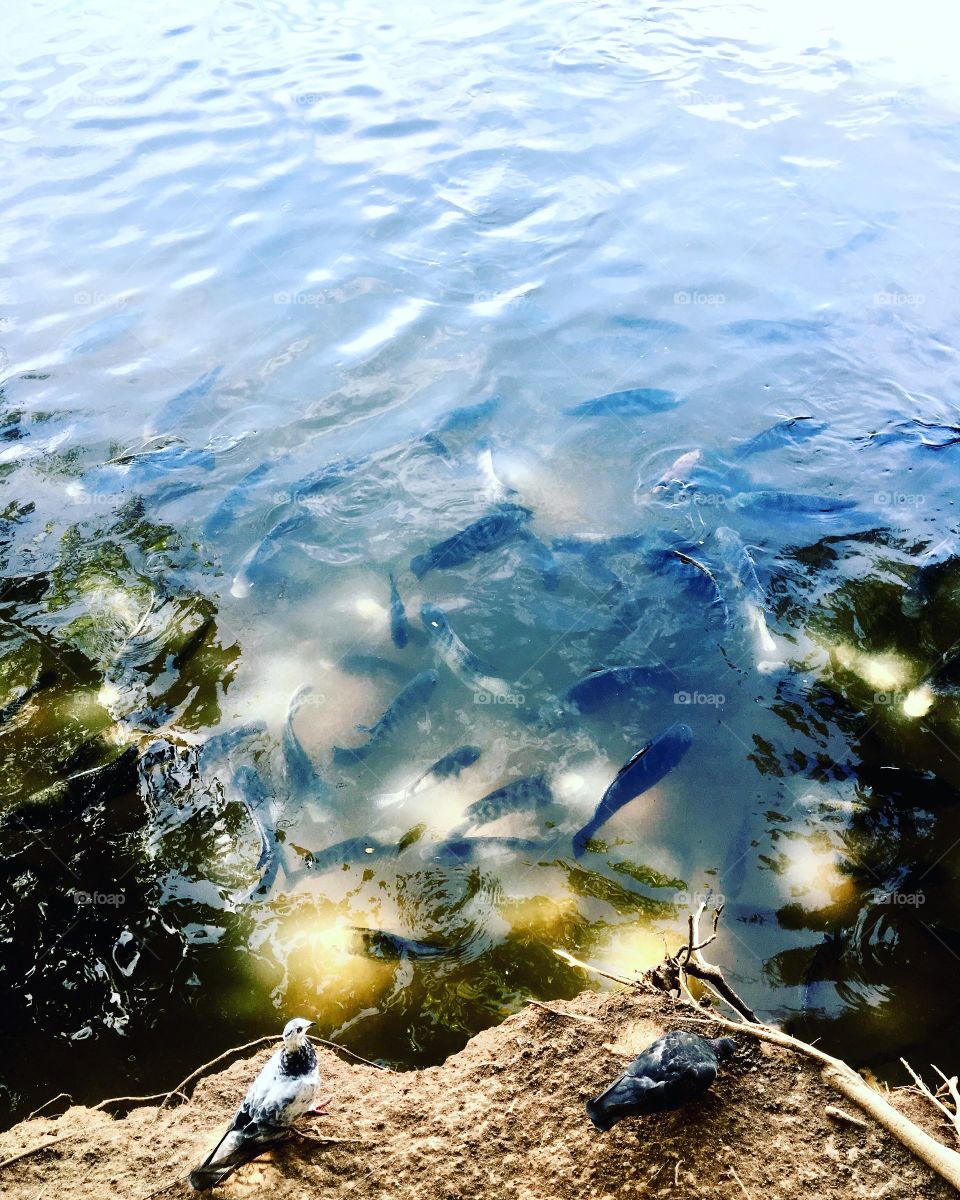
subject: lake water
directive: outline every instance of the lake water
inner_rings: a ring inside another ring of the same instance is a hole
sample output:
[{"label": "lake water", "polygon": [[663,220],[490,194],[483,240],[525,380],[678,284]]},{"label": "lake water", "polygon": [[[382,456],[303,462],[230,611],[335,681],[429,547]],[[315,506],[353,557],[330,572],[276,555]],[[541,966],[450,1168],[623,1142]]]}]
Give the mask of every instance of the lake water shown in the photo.
[{"label": "lake water", "polygon": [[[893,1079],[898,1055],[948,1066],[960,1053],[953,999],[958,971],[960,534],[957,529],[960,97],[955,68],[956,15],[943,6],[797,5],[469,3],[452,14],[413,4],[171,3],[149,13],[104,0],[91,5],[34,3],[6,31],[0,226],[9,269],[2,295],[0,690],[2,1109],[16,1117],[61,1089],[79,1100],[168,1088],[200,1061],[303,1013],[356,1052],[399,1066],[433,1064],[534,996],[575,995],[586,979],[552,954],[557,946],[618,972],[649,967],[683,932],[688,902],[706,894],[727,902],[713,956],[758,1011]],[[622,764],[677,722],[692,732],[690,749],[582,844],[575,839]],[[416,576],[409,561],[481,518],[500,515],[496,545]],[[429,670],[422,695],[361,761],[332,750],[357,746],[403,686]],[[484,668],[444,660],[419,616],[434,604]],[[499,819],[476,822],[466,807],[513,780],[542,776]],[[565,702],[566,689],[604,668],[649,667],[629,695],[587,685]],[[431,764],[461,745],[480,755],[435,786],[409,789]],[[390,573],[410,621],[404,647],[390,639]]]}]

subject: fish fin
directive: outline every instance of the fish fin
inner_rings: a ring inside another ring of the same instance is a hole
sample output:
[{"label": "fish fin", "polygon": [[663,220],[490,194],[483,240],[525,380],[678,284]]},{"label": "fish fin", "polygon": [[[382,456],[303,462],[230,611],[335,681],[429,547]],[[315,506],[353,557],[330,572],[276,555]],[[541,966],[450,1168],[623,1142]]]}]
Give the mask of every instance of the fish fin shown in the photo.
[{"label": "fish fin", "polygon": [[653,741],[649,741],[641,748],[619,769],[615,778],[618,778],[628,770],[642,757],[648,753]]}]

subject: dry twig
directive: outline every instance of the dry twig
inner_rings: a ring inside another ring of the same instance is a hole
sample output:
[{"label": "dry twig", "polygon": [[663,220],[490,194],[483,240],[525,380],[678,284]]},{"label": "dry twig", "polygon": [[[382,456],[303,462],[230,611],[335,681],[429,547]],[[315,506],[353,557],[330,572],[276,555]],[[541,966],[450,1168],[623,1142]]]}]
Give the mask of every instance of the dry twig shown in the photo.
[{"label": "dry twig", "polygon": [[560,1017],[591,1024],[599,1024],[596,1018],[582,1014],[566,1012],[550,1006],[538,1000],[532,999],[527,999],[527,1005]]}]

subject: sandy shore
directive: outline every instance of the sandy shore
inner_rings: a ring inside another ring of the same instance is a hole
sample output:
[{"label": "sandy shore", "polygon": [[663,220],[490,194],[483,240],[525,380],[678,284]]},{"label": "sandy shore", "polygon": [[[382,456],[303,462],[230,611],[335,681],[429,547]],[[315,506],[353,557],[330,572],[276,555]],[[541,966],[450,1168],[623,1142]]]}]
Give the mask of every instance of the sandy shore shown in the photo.
[{"label": "sandy shore", "polygon": [[[307,1200],[350,1198],[563,1200],[664,1197],[710,1200],[792,1200],[800,1194],[829,1200],[949,1198],[954,1191],[864,1116],[823,1085],[815,1068],[786,1052],[741,1036],[739,1052],[705,1100],[676,1114],[624,1121],[608,1134],[599,1134],[584,1116],[583,1103],[614,1077],[627,1061],[603,1047],[611,1042],[635,1052],[668,1028],[690,1027],[690,1015],[665,998],[590,992],[550,1007],[593,1018],[592,1022],[565,1018],[531,1007],[473,1039],[464,1050],[438,1067],[410,1073],[386,1073],[319,1050],[327,1090],[334,1097],[329,1116],[303,1126],[310,1133],[348,1141],[324,1145],[297,1138],[240,1169],[211,1197]],[[69,1140],[0,1170],[0,1194],[22,1200],[143,1200],[150,1196],[192,1197],[184,1177],[215,1141],[270,1049],[201,1081],[190,1102],[158,1114],[156,1107],[138,1107],[121,1119],[77,1106],[55,1119],[35,1118],[0,1135],[0,1160],[65,1134]],[[896,1092],[895,1104],[938,1136],[944,1136],[912,1093]],[[853,1112],[867,1127],[841,1123],[824,1112],[829,1104]]]}]

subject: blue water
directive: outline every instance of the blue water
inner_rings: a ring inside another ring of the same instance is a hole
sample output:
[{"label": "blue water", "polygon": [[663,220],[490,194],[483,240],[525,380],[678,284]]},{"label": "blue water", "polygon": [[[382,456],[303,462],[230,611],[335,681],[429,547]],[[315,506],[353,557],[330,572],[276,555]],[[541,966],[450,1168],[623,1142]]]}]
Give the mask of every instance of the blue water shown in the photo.
[{"label": "blue water", "polygon": [[[651,966],[700,894],[728,902],[715,955],[756,1009],[885,1072],[901,1052],[953,1040],[950,995],[957,968],[958,720],[951,669],[960,613],[956,490],[958,92],[951,11],[930,3],[899,13],[830,5],[476,3],[447,14],[422,5],[169,4],[147,13],[103,0],[94,5],[34,3],[6,31],[0,226],[9,273],[0,295],[2,553],[0,707],[55,670],[0,726],[6,1042],[20,1053],[2,1087],[11,1114],[60,1089],[88,1098],[171,1085],[196,1061],[303,1012],[359,1051],[399,1065],[433,1063],[533,995],[573,994],[587,981],[551,954],[556,945],[616,970]],[[603,843],[576,859],[571,842],[619,768],[649,739],[680,720],[694,735],[683,761],[602,829]],[[409,560],[505,503],[529,509],[528,537],[416,579]],[[473,832],[515,840],[453,850],[466,806],[514,779],[545,774],[554,803]],[[626,702],[552,720],[564,690],[599,667],[657,666],[664,677]],[[363,764],[334,764],[333,746],[357,746],[405,681],[435,668],[435,691]],[[459,678],[429,645],[417,614],[434,603],[505,691]],[[235,781],[238,767],[257,770],[286,865],[260,885],[261,842]],[[384,807],[443,754],[465,743],[483,752],[459,777]],[[293,725],[317,779],[297,788],[284,767],[282,732],[290,696],[308,686]],[[721,566],[716,528],[734,528],[755,565],[760,599]],[[266,726],[219,758],[200,749],[212,735],[255,720]],[[406,607],[411,639],[398,649],[388,631],[391,570]],[[846,513],[801,512],[770,490],[852,502]],[[800,416],[809,435],[744,444],[782,419]],[[633,397],[598,412],[585,402],[625,391]],[[630,545],[581,545],[636,533]]]}]

